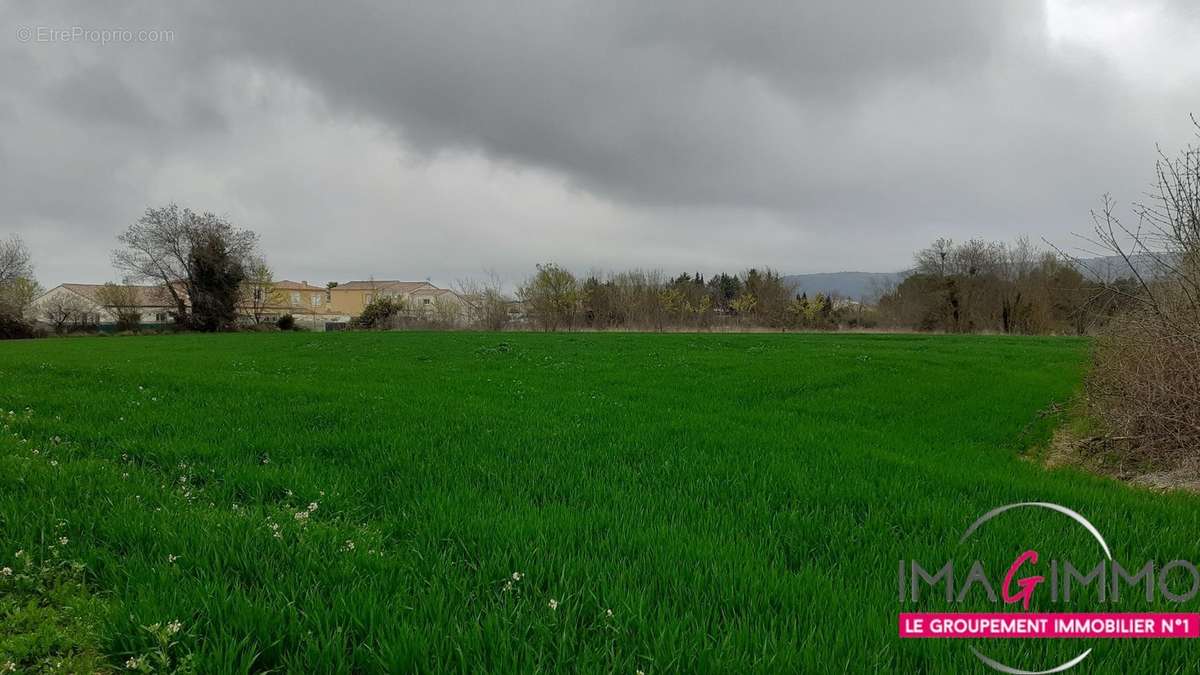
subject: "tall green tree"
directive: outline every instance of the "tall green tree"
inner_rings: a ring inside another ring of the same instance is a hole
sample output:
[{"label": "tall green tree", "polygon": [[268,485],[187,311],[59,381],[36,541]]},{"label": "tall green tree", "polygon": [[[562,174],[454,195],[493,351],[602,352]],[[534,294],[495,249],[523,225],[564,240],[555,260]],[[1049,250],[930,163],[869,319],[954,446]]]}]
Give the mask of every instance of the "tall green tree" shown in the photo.
[{"label": "tall green tree", "polygon": [[191,325],[195,330],[216,331],[235,325],[237,316],[237,307],[242,293],[242,283],[246,277],[246,271],[241,260],[231,252],[224,238],[215,233],[194,241],[189,257],[189,266],[191,273],[187,285],[188,294],[191,299]]}]

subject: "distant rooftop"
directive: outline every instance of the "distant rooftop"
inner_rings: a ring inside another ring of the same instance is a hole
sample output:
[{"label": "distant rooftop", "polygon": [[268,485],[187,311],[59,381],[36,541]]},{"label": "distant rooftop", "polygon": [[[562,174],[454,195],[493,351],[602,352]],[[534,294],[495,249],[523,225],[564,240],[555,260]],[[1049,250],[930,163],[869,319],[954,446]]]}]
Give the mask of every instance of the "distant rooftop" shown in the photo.
[{"label": "distant rooftop", "polygon": [[315,286],[311,285],[306,282],[298,282],[287,280],[281,280],[273,283],[274,287],[279,290],[298,290],[321,291],[326,291],[324,287]]},{"label": "distant rooftop", "polygon": [[351,281],[344,283],[340,283],[334,290],[385,290],[406,293],[425,287],[434,288],[431,283],[424,281],[372,280],[374,281]]},{"label": "distant rooftop", "polygon": [[[138,285],[121,285],[134,291],[137,305],[143,307],[174,307],[175,303],[168,292],[162,286],[156,285],[152,286]],[[97,293],[105,285],[101,284],[89,284],[67,283],[60,286],[98,304],[102,304]]]}]

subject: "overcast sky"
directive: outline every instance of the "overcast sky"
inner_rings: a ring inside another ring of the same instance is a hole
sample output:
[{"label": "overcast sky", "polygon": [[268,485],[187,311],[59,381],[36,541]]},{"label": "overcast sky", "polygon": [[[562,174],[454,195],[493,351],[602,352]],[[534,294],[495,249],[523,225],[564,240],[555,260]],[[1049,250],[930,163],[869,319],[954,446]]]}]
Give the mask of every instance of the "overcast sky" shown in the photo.
[{"label": "overcast sky", "polygon": [[[786,273],[853,270],[892,271],[908,266],[913,251],[936,237],[1008,239],[1024,234],[1069,245],[1103,192],[1131,199],[1148,185],[1156,143],[1175,148],[1191,138],[1188,113],[1200,113],[1200,2],[1075,0],[730,2],[644,0],[477,2],[73,2],[2,0],[0,9],[0,237],[15,231],[31,245],[42,284],[113,280],[110,255],[117,234],[149,206],[172,202],[221,215],[258,233],[278,277],[319,282],[367,278],[430,279],[445,286],[491,268],[511,283],[527,275],[536,262],[553,260],[580,272],[641,267],[708,272],[769,265]],[[128,29],[133,39],[101,44],[93,30]]]}]

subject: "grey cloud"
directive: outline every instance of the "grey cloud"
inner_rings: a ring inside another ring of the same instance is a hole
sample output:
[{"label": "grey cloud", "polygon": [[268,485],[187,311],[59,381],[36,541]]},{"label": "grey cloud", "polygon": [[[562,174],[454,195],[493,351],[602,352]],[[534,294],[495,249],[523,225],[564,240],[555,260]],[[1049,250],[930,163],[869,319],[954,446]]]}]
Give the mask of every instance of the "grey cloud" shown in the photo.
[{"label": "grey cloud", "polygon": [[116,71],[98,64],[93,64],[67,74],[51,88],[47,98],[62,113],[79,123],[88,124],[92,123],[134,127],[141,132],[149,131],[160,123],[142,99],[140,93],[126,83]]},{"label": "grey cloud", "polygon": [[[912,2],[556,2],[300,3],[266,0],[241,3],[16,3],[0,13],[7,22],[172,28],[177,37],[169,46],[0,45],[0,195],[18,228],[80,233],[78,241],[107,252],[115,231],[153,200],[195,198],[199,207],[237,214],[271,235],[292,265],[320,274],[394,273],[381,251],[391,246],[394,266],[427,265],[419,276],[490,267],[517,270],[547,256],[584,266],[667,264],[733,268],[759,261],[794,271],[901,267],[914,247],[939,234],[1005,238],[1028,232],[1058,241],[1086,228],[1087,210],[1105,190],[1132,197],[1145,184],[1156,141],[1170,147],[1188,139],[1187,112],[1200,110],[1200,51],[1179,38],[1200,26],[1200,10],[1191,2],[1085,4],[1059,0],[1057,7],[1119,22],[1130,12],[1153,19],[1112,43],[1079,20],[1077,42],[1051,36],[1046,2]],[[322,235],[330,220],[363,220],[347,225],[370,250],[353,250]],[[512,180],[512,197],[496,194],[494,176],[456,157],[483,157]],[[412,186],[445,178],[445,166],[464,178],[452,195]],[[456,199],[491,204],[503,217],[458,205]],[[454,249],[454,241],[487,241],[481,250]],[[282,234],[289,230],[297,241],[321,241],[320,254]],[[360,158],[382,146],[396,159]],[[411,241],[437,254],[405,254]]]},{"label": "grey cloud", "polygon": [[[646,204],[762,207],[796,214],[823,209],[868,218],[895,217],[906,196],[971,195],[974,208],[1002,207],[1011,196],[995,199],[984,185],[1003,184],[1048,199],[1029,171],[1003,157],[1055,143],[1086,154],[1072,158],[1029,157],[1060,174],[1100,160],[1105,148],[1090,131],[1140,123],[1122,97],[1130,92],[1101,61],[1081,71],[1056,62],[1044,47],[1045,17],[1041,3],[791,3],[740,5],[725,3],[524,3],[486,11],[477,3],[398,4],[386,6],[288,7],[257,2],[206,17],[233,51],[303,76],[338,105],[354,107],[397,125],[417,147],[473,146],[495,156],[563,171],[585,187]],[[928,99],[928,107],[898,121],[888,120],[887,111],[904,106],[904,99]]]}]

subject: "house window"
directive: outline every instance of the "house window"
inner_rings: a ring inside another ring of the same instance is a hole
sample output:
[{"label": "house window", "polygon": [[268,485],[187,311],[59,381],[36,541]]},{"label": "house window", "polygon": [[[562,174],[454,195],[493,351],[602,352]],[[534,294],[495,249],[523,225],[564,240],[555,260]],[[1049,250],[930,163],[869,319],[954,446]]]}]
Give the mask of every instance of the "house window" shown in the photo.
[{"label": "house window", "polygon": [[253,298],[256,303],[262,301],[263,297],[263,291],[261,287],[255,287],[253,291]]},{"label": "house window", "polygon": [[321,306],[322,302],[321,296],[318,294],[313,294],[311,297],[311,302],[312,306],[317,307]]},{"label": "house window", "polygon": [[291,303],[294,305],[299,305],[301,301],[301,297],[299,292],[291,292]]},{"label": "house window", "polygon": [[423,304],[426,305],[432,304],[431,303],[431,299],[427,298],[424,298],[423,300]]},{"label": "house window", "polygon": [[370,304],[373,300],[374,298],[372,293],[368,293],[364,294],[364,300],[366,304]]}]

